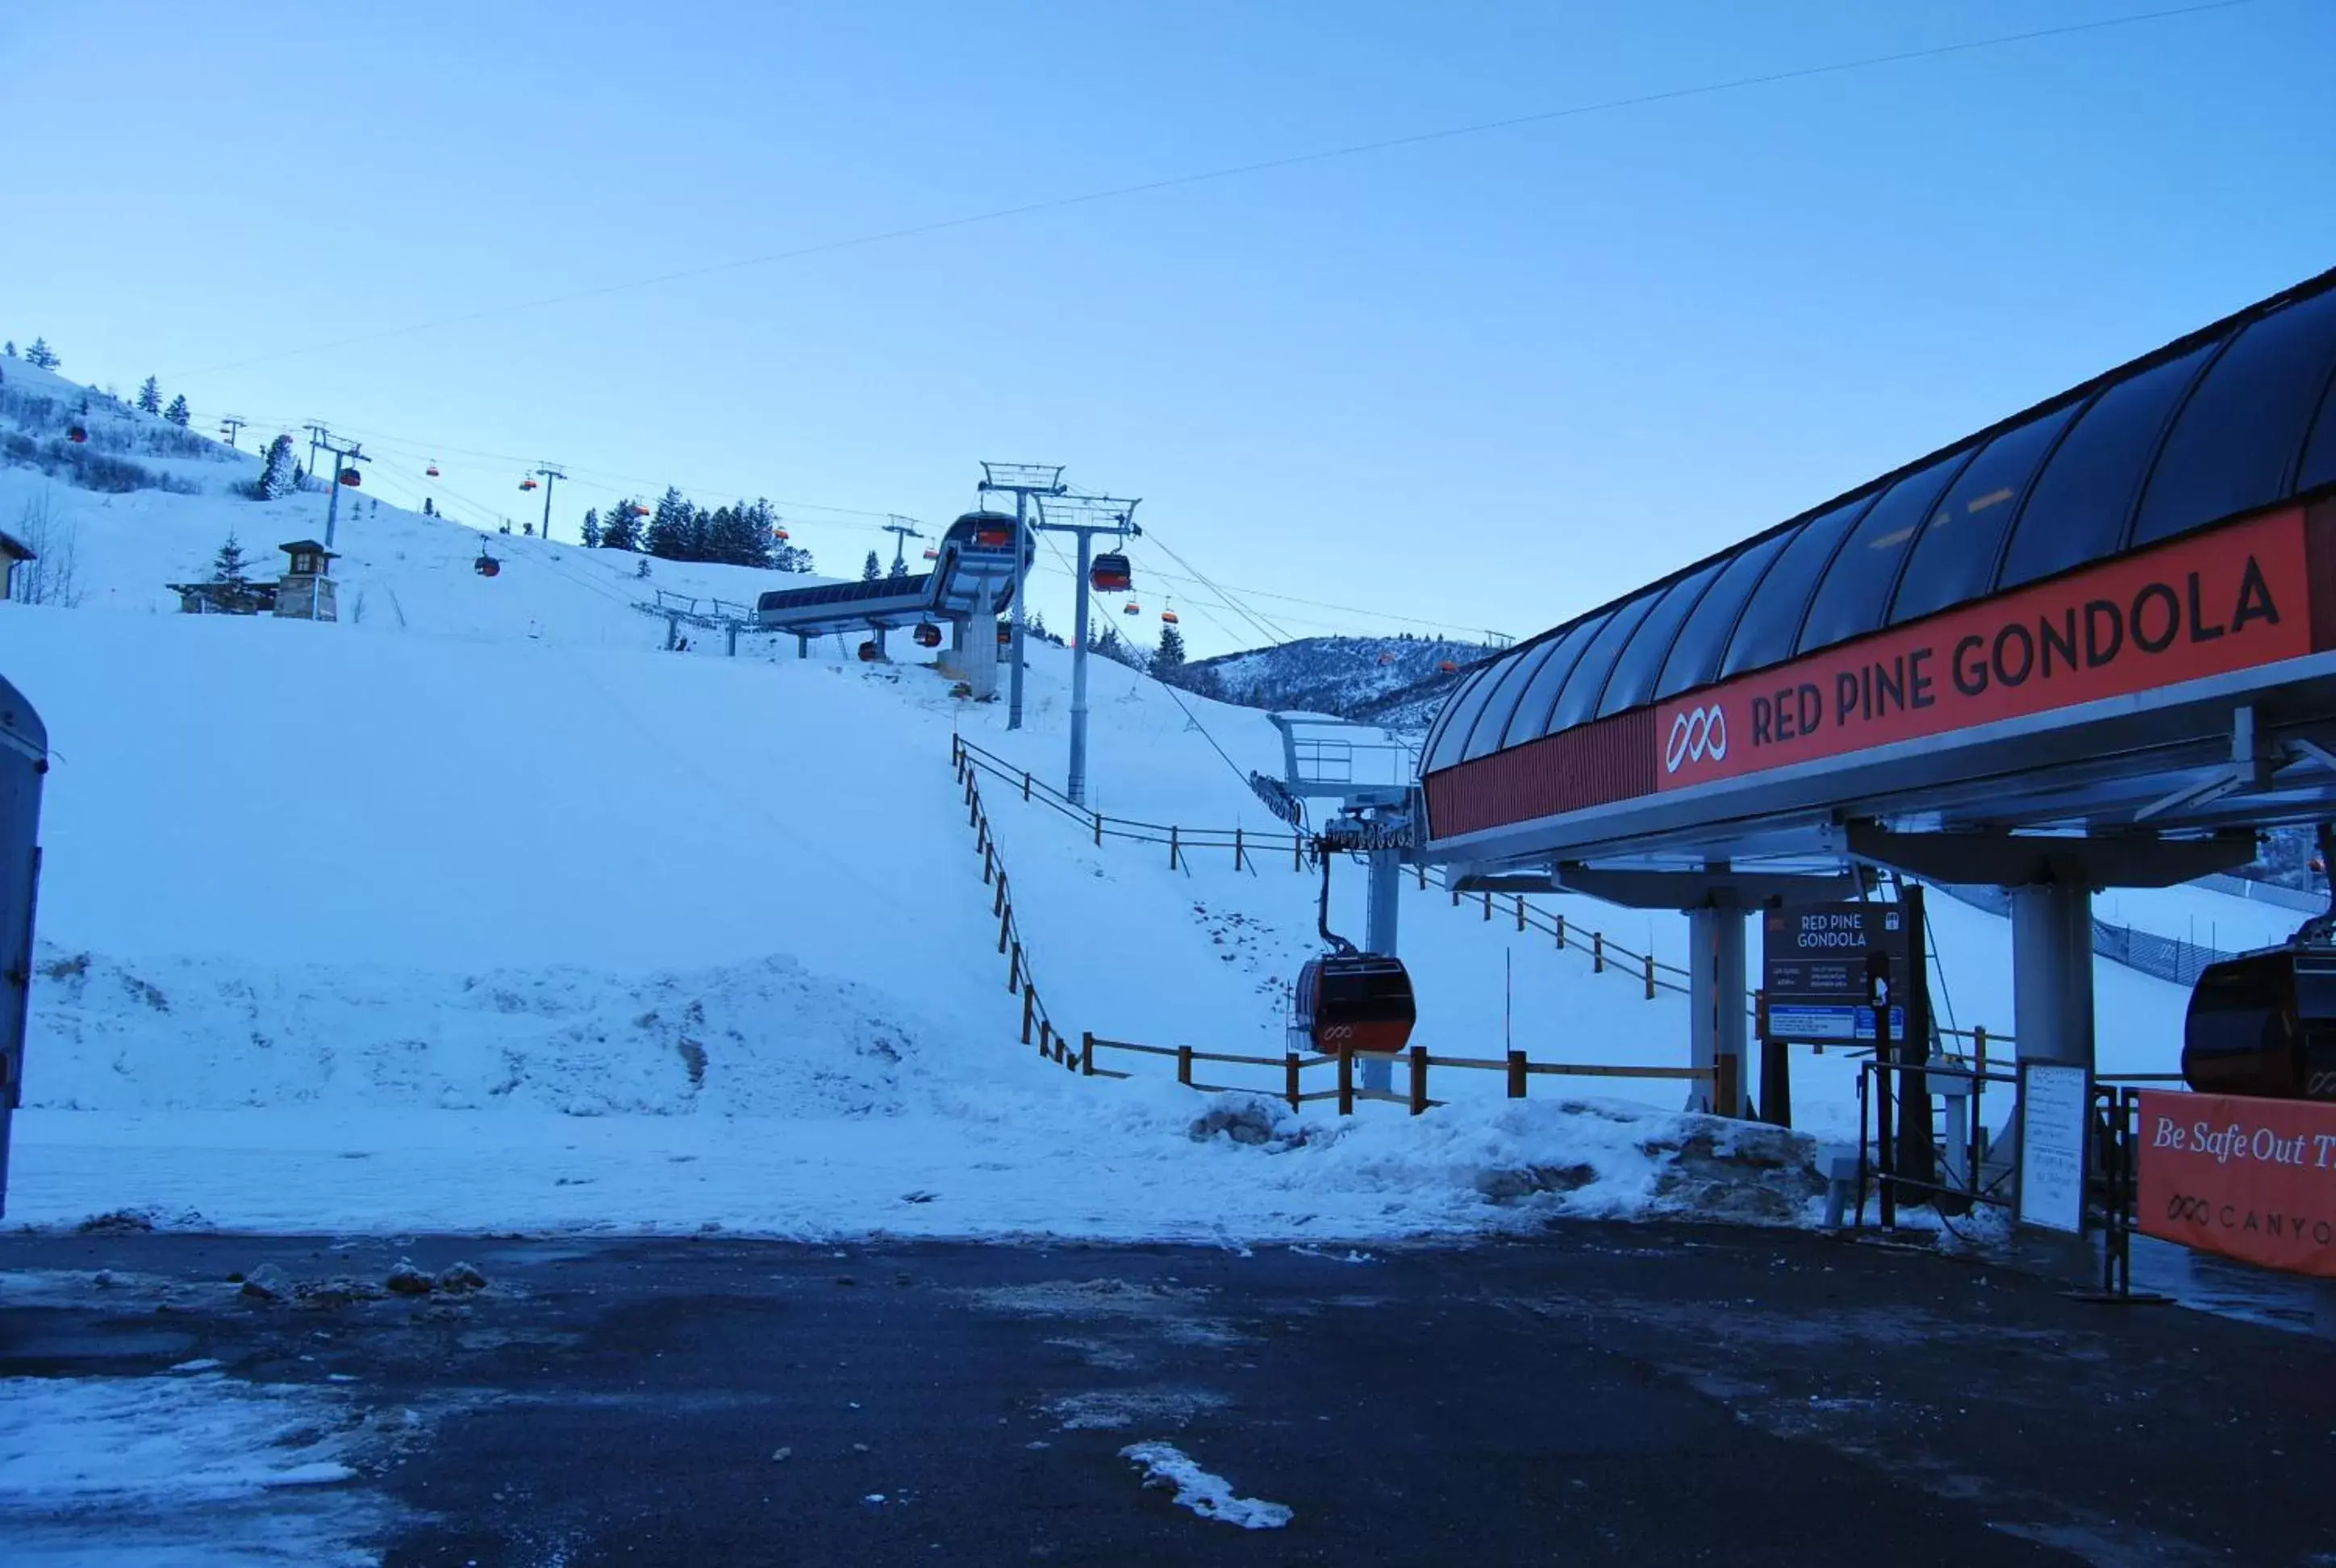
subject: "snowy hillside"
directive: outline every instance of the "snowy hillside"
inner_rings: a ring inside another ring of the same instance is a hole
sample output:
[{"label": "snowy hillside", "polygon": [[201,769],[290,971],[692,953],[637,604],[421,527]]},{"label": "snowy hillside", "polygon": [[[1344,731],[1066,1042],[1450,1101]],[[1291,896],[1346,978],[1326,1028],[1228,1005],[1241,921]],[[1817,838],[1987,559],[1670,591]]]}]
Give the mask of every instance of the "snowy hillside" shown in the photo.
[{"label": "snowy hillside", "polygon": [[[1070,1077],[1020,1045],[991,902],[949,764],[952,733],[1057,779],[1066,745],[1069,654],[1033,648],[1027,727],[1009,732],[1004,704],[965,705],[924,666],[863,666],[832,641],[800,661],[789,638],[664,653],[665,622],[640,607],[653,588],[744,601],[778,575],[657,561],[644,583],[634,555],[498,537],[499,576],[473,572],[481,534],[384,505],[342,509],[341,623],[181,614],[164,584],[199,575],[230,530],[255,551],[321,530],[324,494],[249,500],[250,455],[139,451],[155,422],[130,418],[122,441],[177,488],[97,493],[20,463],[0,466],[0,520],[35,511],[73,553],[77,604],[0,608],[0,667],[40,707],[52,738],[38,972],[11,1217],[54,1222],[135,1203],[240,1226],[723,1225],[790,1233],[1384,1234],[1530,1222],[1536,1213],[1728,1210],[1677,1164],[1703,1122],[1676,1116],[1677,1083],[1599,1079],[1644,1109],[1582,1115],[1546,1079],[1523,1106],[1503,1102],[1499,1074],[1445,1074],[1431,1116],[1251,1117],[1260,1148],[1186,1135],[1209,1102],[1152,1076],[1124,1085]],[[987,793],[1034,971],[1059,1023],[1120,1039],[1278,1056],[1289,981],[1317,945],[1312,875],[1107,841],[992,782]],[[1440,1053],[1657,1066],[1685,1062],[1685,1003],[1411,882],[1401,918],[1427,1046]],[[1092,803],[1107,813],[1159,823],[1279,833],[1242,776],[1278,765],[1279,740],[1260,712],[1178,695],[1117,664],[1093,668]],[[2010,1028],[2008,926],[1941,899],[1933,906],[1953,1020]],[[2164,1069],[2179,1031],[2179,989],[2101,966],[2104,1067]],[[1796,1059],[1803,1125],[1838,1136],[1854,1122],[1850,1066],[1839,1054]],[[1684,920],[1566,901],[1569,920],[1677,962]],[[1361,886],[1339,868],[1332,925],[1360,928]],[[1275,1090],[1278,1074],[1228,1066],[1219,1080]],[[1594,1171],[1562,1195],[1532,1172]],[[1799,1212],[1759,1180],[1764,1214]]]}]

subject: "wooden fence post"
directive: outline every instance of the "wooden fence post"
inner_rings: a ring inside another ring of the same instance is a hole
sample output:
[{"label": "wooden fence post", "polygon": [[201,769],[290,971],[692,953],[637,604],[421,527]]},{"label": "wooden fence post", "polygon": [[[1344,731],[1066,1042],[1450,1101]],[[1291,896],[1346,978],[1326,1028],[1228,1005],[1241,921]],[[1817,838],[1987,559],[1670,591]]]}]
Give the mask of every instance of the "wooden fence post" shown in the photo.
[{"label": "wooden fence post", "polygon": [[1427,885],[1426,866],[1423,861],[1417,866],[1418,887],[1420,891],[1425,891]]},{"label": "wooden fence post", "polygon": [[1190,1086],[1192,1081],[1192,1051],[1190,1046],[1179,1046],[1176,1049],[1177,1078],[1180,1085]]},{"label": "wooden fence post", "polygon": [[1293,871],[1302,872],[1304,868],[1303,862],[1303,837],[1299,834],[1292,833],[1293,848]]},{"label": "wooden fence post", "polygon": [[1007,881],[1001,870],[996,880],[996,893],[993,905],[993,915],[1001,917],[1005,915],[1007,903]]},{"label": "wooden fence post", "polygon": [[1170,867],[1172,871],[1179,869],[1179,828],[1172,824],[1170,844]]},{"label": "wooden fence post", "polygon": [[1555,917],[1556,950],[1563,951],[1566,948],[1567,944],[1566,917],[1562,911]]},{"label": "wooden fence post", "polygon": [[1517,896],[1515,912],[1517,931],[1522,932],[1527,930],[1527,909],[1524,897],[1521,894]]},{"label": "wooden fence post", "polygon": [[1301,1108],[1301,1083],[1300,1055],[1293,1049],[1285,1054],[1285,1082],[1286,1098],[1294,1113]]},{"label": "wooden fence post", "polygon": [[998,942],[998,951],[1002,954],[1007,950],[1011,938],[1011,912],[1009,908],[1001,912]]},{"label": "wooden fence post", "polygon": [[1021,1035],[1021,1043],[1027,1046],[1032,1043],[1035,1008],[1035,996],[1028,987],[1025,987],[1023,992],[1023,1015]]},{"label": "wooden fence post", "polygon": [[1098,812],[1094,813],[1094,842],[1099,848],[1103,842],[1104,819],[1101,813]]},{"label": "wooden fence post", "polygon": [[1986,1072],[1988,1036],[1984,1025],[1975,1025],[1971,1032],[1973,1046],[1973,1066],[1976,1073],[1982,1074]]},{"label": "wooden fence post", "polygon": [[1602,931],[1592,931],[1592,941],[1593,972],[1602,972],[1605,967]]},{"label": "wooden fence post", "polygon": [[1422,1115],[1428,1107],[1426,1087],[1428,1062],[1428,1053],[1426,1047],[1411,1046],[1408,1053],[1410,1068],[1409,1103],[1410,1115]]},{"label": "wooden fence post", "polygon": [[1451,896],[1452,907],[1458,908],[1461,902],[1461,894],[1455,882],[1447,882]]},{"label": "wooden fence post", "polygon": [[1731,1054],[1716,1056],[1714,1064],[1713,1097],[1713,1114],[1731,1117],[1737,1116],[1739,1102],[1737,1082],[1737,1057]]},{"label": "wooden fence post", "polygon": [[994,879],[995,859],[994,846],[985,846],[983,852],[982,879],[985,885],[988,885]]},{"label": "wooden fence post", "polygon": [[1644,959],[1644,974],[1645,999],[1651,1001],[1656,999],[1657,992],[1655,959],[1650,951]]},{"label": "wooden fence post", "polygon": [[1491,921],[1493,910],[1491,891],[1487,890],[1483,894],[1483,920],[1487,922]]},{"label": "wooden fence post", "polygon": [[[1012,946],[1009,962],[1009,973],[1007,984],[1009,994],[1022,989],[1020,983],[1022,953],[1020,944],[1017,942]],[[1026,995],[1026,1015],[1027,1009]]]},{"label": "wooden fence post", "polygon": [[1095,1072],[1094,1061],[1095,1037],[1091,1031],[1083,1031],[1079,1061],[1079,1071],[1083,1076],[1093,1076]]},{"label": "wooden fence post", "polygon": [[1051,1023],[1042,1016],[1039,1021],[1038,1052],[1042,1058],[1053,1055]]},{"label": "wooden fence post", "polygon": [[1514,1099],[1526,1098],[1528,1079],[1526,1052],[1513,1048],[1507,1052],[1507,1096]]},{"label": "wooden fence post", "polygon": [[1022,799],[1027,803],[1031,799],[1031,794],[1032,777],[1030,772],[1026,770],[1023,775]]},{"label": "wooden fence post", "polygon": [[1235,871],[1243,870],[1243,835],[1241,827],[1237,825],[1234,837],[1235,861]]},{"label": "wooden fence post", "polygon": [[1338,1055],[1337,1076],[1338,1110],[1340,1116],[1352,1116],[1355,1108],[1354,1055],[1350,1047],[1342,1047]]}]

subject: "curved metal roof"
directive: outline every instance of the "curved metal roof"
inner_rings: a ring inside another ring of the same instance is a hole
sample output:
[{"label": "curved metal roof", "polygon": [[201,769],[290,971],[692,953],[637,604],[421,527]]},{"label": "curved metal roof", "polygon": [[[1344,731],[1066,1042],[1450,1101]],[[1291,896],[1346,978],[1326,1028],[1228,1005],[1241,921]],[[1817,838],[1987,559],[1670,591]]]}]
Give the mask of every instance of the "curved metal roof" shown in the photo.
[{"label": "curved metal roof", "polygon": [[1479,667],[1455,692],[1431,729],[1422,758],[1425,774],[2120,554],[2336,483],[2336,270],[2331,270],[1554,628]]}]

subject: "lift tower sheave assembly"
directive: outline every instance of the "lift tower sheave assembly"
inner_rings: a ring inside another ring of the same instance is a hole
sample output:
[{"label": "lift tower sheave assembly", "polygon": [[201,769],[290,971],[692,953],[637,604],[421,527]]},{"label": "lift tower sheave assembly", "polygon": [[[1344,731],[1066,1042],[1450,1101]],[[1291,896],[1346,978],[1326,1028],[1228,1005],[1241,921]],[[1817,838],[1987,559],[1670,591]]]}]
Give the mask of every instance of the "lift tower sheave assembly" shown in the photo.
[{"label": "lift tower sheave assembly", "polygon": [[1016,543],[1017,573],[1011,608],[1012,622],[1007,729],[1018,729],[1022,724],[1024,687],[1025,605],[1029,541],[1029,503],[1033,497],[1063,496],[1062,465],[1016,463],[984,461],[978,491],[985,502],[992,494],[1014,493],[1017,532]]},{"label": "lift tower sheave assembly", "polygon": [[1093,542],[1098,535],[1110,535],[1115,541],[1143,535],[1132,517],[1141,500],[1096,496],[1061,494],[1039,497],[1036,531],[1072,533],[1077,541],[1070,745],[1066,795],[1075,805],[1086,803],[1087,663],[1092,617],[1091,599],[1098,567]]}]

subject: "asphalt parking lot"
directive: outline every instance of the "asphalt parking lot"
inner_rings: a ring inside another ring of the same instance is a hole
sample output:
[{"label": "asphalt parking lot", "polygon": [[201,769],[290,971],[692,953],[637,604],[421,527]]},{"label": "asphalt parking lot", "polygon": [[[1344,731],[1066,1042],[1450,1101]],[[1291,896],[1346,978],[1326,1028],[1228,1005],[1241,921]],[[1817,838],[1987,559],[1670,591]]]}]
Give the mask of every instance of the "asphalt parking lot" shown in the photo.
[{"label": "asphalt parking lot", "polygon": [[[211,1390],[314,1393],[334,1429],[276,1439],[335,1445],[301,1505],[364,1502],[341,1525],[388,1564],[1211,1563],[2335,1563],[2336,1344],[2180,1308],[2090,1305],[2023,1273],[1806,1232],[1568,1223],[1530,1241],[1453,1248],[806,1245],[722,1239],[301,1238],[150,1234],[0,1236],[0,1377],[55,1381],[204,1378]],[[0,1559],[166,1561],[171,1498],[108,1508],[8,1493],[0,1463]],[[486,1286],[400,1296],[379,1289],[401,1259],[432,1272],[468,1261]]]}]

